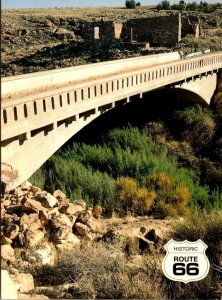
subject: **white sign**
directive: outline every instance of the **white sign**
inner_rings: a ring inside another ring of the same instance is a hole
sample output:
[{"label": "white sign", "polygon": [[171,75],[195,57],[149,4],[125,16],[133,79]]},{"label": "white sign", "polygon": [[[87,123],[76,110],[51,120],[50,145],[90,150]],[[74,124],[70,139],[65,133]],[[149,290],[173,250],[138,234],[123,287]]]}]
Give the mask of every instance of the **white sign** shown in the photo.
[{"label": "white sign", "polygon": [[206,277],[209,271],[210,265],[209,261],[205,253],[208,246],[200,239],[195,242],[191,242],[186,240],[182,242],[178,242],[171,239],[164,247],[167,252],[165,257],[162,263],[162,269],[165,276],[171,280],[176,281],[187,283],[193,281],[198,281]]}]

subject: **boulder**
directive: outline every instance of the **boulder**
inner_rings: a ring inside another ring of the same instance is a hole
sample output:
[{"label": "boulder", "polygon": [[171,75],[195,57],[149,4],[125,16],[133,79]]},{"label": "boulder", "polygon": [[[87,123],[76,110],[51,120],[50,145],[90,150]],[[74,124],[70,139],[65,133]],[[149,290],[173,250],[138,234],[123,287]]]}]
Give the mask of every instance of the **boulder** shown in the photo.
[{"label": "boulder", "polygon": [[95,220],[92,214],[92,210],[88,209],[86,210],[85,210],[80,213],[79,213],[77,221],[87,225],[90,226]]},{"label": "boulder", "polygon": [[83,237],[81,241],[82,243],[82,244],[86,245],[90,245],[93,241],[95,239],[95,235],[94,235],[90,232],[86,233]]},{"label": "boulder", "polygon": [[30,187],[30,192],[32,192],[34,194],[40,193],[41,191],[41,189],[37,187],[33,186]]},{"label": "boulder", "polygon": [[106,232],[102,237],[102,241],[106,243],[114,243],[118,240],[119,236],[119,235],[116,231],[112,230],[110,230]]},{"label": "boulder", "polygon": [[45,242],[42,243],[38,245],[34,248],[24,250],[21,252],[21,256],[22,260],[32,264],[33,265],[34,264],[42,266],[43,265],[48,265],[52,266],[55,265],[57,259],[57,255],[55,247],[53,244]]},{"label": "boulder", "polygon": [[150,242],[143,238],[135,236],[131,236],[129,237],[128,238],[125,246],[125,250],[128,255],[136,255],[140,254],[149,253],[152,247],[151,242]]},{"label": "boulder", "polygon": [[47,294],[50,298],[51,299],[72,299],[72,298],[68,292],[71,291],[72,291],[77,294],[80,294],[80,289],[78,283],[66,283],[66,284],[51,286],[37,287],[35,288],[35,292],[38,294],[42,293]]},{"label": "boulder", "polygon": [[152,243],[153,241],[155,245],[159,244],[161,242],[161,238],[157,235],[155,229],[152,229],[146,233],[144,237],[148,240],[152,241]]},{"label": "boulder", "polygon": [[92,216],[95,218],[100,218],[102,215],[102,207],[98,206],[95,206],[92,210]]},{"label": "boulder", "polygon": [[59,208],[59,211],[64,214],[69,215],[75,215],[84,210],[82,206],[77,204],[71,203],[67,204],[69,205],[64,205]]},{"label": "boulder", "polygon": [[15,204],[17,205],[11,205],[6,208],[7,213],[12,215],[13,214],[19,214],[21,212],[22,208],[22,206],[18,204],[19,205]]},{"label": "boulder", "polygon": [[1,257],[6,261],[13,261],[15,260],[15,256],[14,249],[10,246],[12,245],[1,245]]},{"label": "boulder", "polygon": [[33,213],[37,212],[37,214],[40,210],[44,210],[44,209],[40,202],[36,201],[37,200],[30,199],[26,197],[24,197],[21,202],[22,206],[22,211],[25,212],[29,213]]},{"label": "boulder", "polygon": [[10,277],[8,271],[6,270],[1,270],[1,299],[17,299],[17,288],[16,286]]},{"label": "boulder", "polygon": [[72,230],[68,227],[62,227],[55,229],[52,235],[52,237],[53,241],[57,244],[61,243],[68,238],[69,234],[71,231]]},{"label": "boulder", "polygon": [[36,213],[32,213],[28,215],[27,214],[23,214],[20,219],[20,225],[22,225],[26,224],[28,228],[32,230],[36,230],[40,228],[41,228],[42,225],[40,220],[39,219],[39,215]]},{"label": "boulder", "polygon": [[90,228],[86,225],[78,222],[75,224],[75,230],[77,234],[77,235],[84,236],[90,232]]},{"label": "boulder", "polygon": [[60,190],[56,190],[55,192],[54,190],[53,196],[59,201],[66,200],[66,195]]},{"label": "boulder", "polygon": [[84,224],[88,226],[92,232],[96,232],[97,230],[97,225],[95,221],[95,219],[92,214],[92,210],[90,209],[86,209],[88,210],[82,211],[82,212],[78,214],[77,222],[83,223]]},{"label": "boulder", "polygon": [[41,203],[43,207],[48,208],[52,208],[57,205],[58,201],[56,198],[49,193],[45,193],[43,192],[39,194],[35,199]]},{"label": "boulder", "polygon": [[12,244],[12,240],[10,238],[3,236],[2,235],[1,241],[1,245],[11,245]]},{"label": "boulder", "polygon": [[39,211],[39,219],[41,223],[42,226],[45,226],[51,218],[50,214],[47,212],[43,210]]},{"label": "boulder", "polygon": [[16,285],[19,292],[24,293],[31,291],[34,289],[34,283],[33,276],[31,274],[25,273],[18,273],[20,274],[12,275],[10,276],[15,285]]},{"label": "boulder", "polygon": [[68,215],[68,217],[72,224],[73,227],[76,221],[77,217],[73,215]]},{"label": "boulder", "polygon": [[60,215],[55,214],[53,216],[52,214],[51,223],[52,227],[56,228],[65,227],[69,227],[70,229],[72,228],[72,224],[68,217],[64,214],[58,214]]},{"label": "boulder", "polygon": [[48,297],[42,294],[38,294],[34,293],[28,294],[27,293],[25,294],[19,293],[18,295],[18,299],[23,299],[21,300],[26,299],[41,300],[49,299]]},{"label": "boulder", "polygon": [[16,224],[12,224],[14,223],[10,224],[4,227],[4,232],[5,236],[12,240],[17,237],[17,236],[19,232],[19,226]]},{"label": "boulder", "polygon": [[43,244],[39,246],[37,250],[35,250],[36,255],[38,255],[41,260],[41,265],[48,265],[52,266],[55,265],[57,258],[57,254],[54,245],[46,243],[43,243]]},{"label": "boulder", "polygon": [[80,246],[80,241],[78,237],[74,234],[70,232],[66,240],[61,241],[61,243],[56,245],[56,249],[61,253],[61,252],[72,251],[74,247],[75,248]]},{"label": "boulder", "polygon": [[30,247],[30,248],[34,247],[43,239],[45,234],[44,233],[43,231],[39,230],[35,230],[27,229],[25,233],[25,245],[26,247]]},{"label": "boulder", "polygon": [[84,200],[80,199],[75,199],[77,200],[72,201],[73,204],[82,206],[84,211],[86,208],[86,202]]}]

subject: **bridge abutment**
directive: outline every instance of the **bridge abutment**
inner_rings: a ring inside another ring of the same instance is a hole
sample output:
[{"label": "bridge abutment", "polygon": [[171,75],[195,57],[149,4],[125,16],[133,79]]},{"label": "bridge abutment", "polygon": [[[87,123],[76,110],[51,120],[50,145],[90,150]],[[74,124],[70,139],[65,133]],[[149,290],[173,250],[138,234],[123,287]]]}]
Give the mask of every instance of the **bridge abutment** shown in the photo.
[{"label": "bridge abutment", "polygon": [[217,77],[217,81],[216,88],[212,101],[212,105],[216,112],[217,113],[221,115],[222,115],[222,69],[219,69]]}]

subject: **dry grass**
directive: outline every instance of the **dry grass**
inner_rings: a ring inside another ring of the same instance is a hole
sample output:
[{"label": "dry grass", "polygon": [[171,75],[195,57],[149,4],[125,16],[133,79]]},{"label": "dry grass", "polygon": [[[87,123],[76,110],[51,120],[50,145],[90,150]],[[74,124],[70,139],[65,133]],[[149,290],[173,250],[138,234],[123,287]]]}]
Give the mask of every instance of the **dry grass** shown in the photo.
[{"label": "dry grass", "polygon": [[71,297],[76,298],[99,299],[103,298],[110,299],[136,299],[162,299],[166,298],[162,275],[160,272],[160,259],[153,256],[144,256],[141,262],[133,265],[124,255],[113,248],[110,248],[101,243],[89,248],[83,248],[63,256],[56,267],[45,267],[34,270],[35,285],[47,286],[51,286],[60,284],[75,283],[79,286],[78,291],[70,291]]}]

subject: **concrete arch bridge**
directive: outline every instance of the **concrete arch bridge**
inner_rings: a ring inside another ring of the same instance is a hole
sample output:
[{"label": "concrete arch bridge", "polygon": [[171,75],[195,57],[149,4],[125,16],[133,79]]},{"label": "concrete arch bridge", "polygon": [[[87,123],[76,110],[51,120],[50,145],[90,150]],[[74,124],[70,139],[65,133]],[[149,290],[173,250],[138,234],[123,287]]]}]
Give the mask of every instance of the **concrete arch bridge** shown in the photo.
[{"label": "concrete arch bridge", "polygon": [[26,180],[55,152],[76,133],[93,120],[104,112],[118,105],[130,102],[132,96],[138,95],[138,101],[142,98],[144,93],[166,86],[174,88],[178,91],[192,93],[195,100],[209,105],[217,85],[217,75],[222,66],[222,52],[217,52],[205,54],[182,60],[177,52],[167,54],[160,54],[106,62],[35,73],[2,78],[1,120],[2,134],[1,139],[2,161],[2,179],[6,184],[8,189],[14,188]]}]

